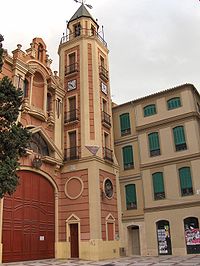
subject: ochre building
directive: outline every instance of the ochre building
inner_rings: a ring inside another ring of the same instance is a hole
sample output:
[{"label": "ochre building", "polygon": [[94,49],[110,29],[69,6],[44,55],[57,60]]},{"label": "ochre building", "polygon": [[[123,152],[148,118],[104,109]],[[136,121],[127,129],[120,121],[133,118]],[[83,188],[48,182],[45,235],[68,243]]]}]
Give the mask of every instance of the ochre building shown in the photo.
[{"label": "ochre building", "polygon": [[51,71],[51,64],[44,41],[40,38],[34,38],[28,49],[23,51],[21,45],[9,55],[5,53],[3,69],[0,77],[9,76],[17,88],[22,88],[24,93],[23,111],[18,120],[32,132],[32,140],[25,156],[21,158],[20,177],[20,184],[13,196],[6,196],[1,202],[0,232],[1,236],[1,261],[6,262],[52,258],[78,258],[88,260],[99,260],[128,255],[185,255],[189,253],[200,253],[200,235],[199,230],[200,208],[200,180],[197,175],[200,170],[200,129],[199,125],[200,109],[200,97],[193,85],[187,84],[117,106],[111,102],[108,51],[107,43],[99,34],[99,25],[82,4],[67,24],[68,35],[62,37],[58,50],[59,58],[59,73]]}]

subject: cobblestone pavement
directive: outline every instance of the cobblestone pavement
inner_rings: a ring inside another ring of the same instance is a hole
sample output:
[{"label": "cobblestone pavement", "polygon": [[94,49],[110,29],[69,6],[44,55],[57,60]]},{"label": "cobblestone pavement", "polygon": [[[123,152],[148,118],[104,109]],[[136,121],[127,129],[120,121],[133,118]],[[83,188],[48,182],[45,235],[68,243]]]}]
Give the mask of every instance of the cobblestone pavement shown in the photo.
[{"label": "cobblestone pavement", "polygon": [[152,265],[165,266],[177,265],[188,266],[194,266],[198,265],[200,266],[200,255],[188,255],[183,257],[173,256],[150,257],[141,257],[137,256],[120,258],[119,259],[109,260],[99,262],[78,260],[59,260],[53,259],[34,261],[21,262],[11,263],[6,263],[0,264],[0,265],[9,266],[47,266],[51,265],[60,266],[87,266],[85,265],[92,266],[126,266],[148,266]]}]

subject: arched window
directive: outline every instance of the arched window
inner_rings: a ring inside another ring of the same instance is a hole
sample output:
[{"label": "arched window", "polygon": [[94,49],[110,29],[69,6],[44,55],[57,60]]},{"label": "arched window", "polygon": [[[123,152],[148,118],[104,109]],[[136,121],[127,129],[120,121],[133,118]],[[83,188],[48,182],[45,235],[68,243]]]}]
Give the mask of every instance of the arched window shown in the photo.
[{"label": "arched window", "polygon": [[157,230],[158,248],[158,254],[161,255],[171,255],[172,253],[171,241],[170,228],[169,222],[166,220],[161,220],[156,223]]},{"label": "arched window", "polygon": [[40,43],[38,46],[38,60],[42,62],[43,62],[43,51],[44,49],[42,44]]},{"label": "arched window", "polygon": [[45,94],[44,96],[44,91],[45,81],[43,77],[40,72],[35,72],[33,80],[32,89],[32,105],[37,108],[41,110],[45,109],[44,108],[44,99],[46,96]]},{"label": "arched window", "polygon": [[154,104],[150,104],[152,105],[145,106],[143,110],[144,112],[144,117],[150,116],[156,114],[156,105]]},{"label": "arched window", "polygon": [[187,250],[187,254],[193,254],[200,253],[200,234],[198,218],[194,217],[189,217],[184,219],[184,227],[186,244]]},{"label": "arched window", "polygon": [[174,97],[176,98],[172,98],[167,101],[167,105],[169,111],[170,110],[180,107],[181,107],[181,102],[180,97]]},{"label": "arched window", "polygon": [[30,150],[31,148],[34,152],[44,156],[49,156],[50,152],[49,154],[49,149],[47,144],[43,137],[37,132],[38,133],[33,134],[32,137],[30,144]]}]

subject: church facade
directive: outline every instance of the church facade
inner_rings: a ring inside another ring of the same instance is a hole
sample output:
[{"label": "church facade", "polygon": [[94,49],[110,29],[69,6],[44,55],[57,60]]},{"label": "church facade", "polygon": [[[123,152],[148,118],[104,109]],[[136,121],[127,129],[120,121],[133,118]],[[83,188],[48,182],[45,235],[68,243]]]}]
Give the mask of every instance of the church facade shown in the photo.
[{"label": "church facade", "polygon": [[[1,258],[3,262],[9,262],[53,258],[78,258],[88,260],[98,260],[118,257],[122,255],[160,255],[165,254],[184,255],[188,253],[198,253],[200,245],[199,226],[199,211],[200,199],[197,194],[200,184],[197,174],[200,167],[199,112],[200,101],[198,91],[191,85],[185,85],[115,107],[111,100],[107,42],[98,33],[99,27],[83,3],[68,22],[68,35],[62,37],[59,47],[59,74],[51,71],[51,64],[44,41],[40,38],[34,38],[28,49],[24,52],[20,44],[10,55],[5,55],[3,68],[0,77],[9,76],[16,87],[22,88],[24,93],[23,111],[18,120],[32,132],[32,140],[25,156],[20,159],[21,166],[19,172],[20,184],[13,196],[5,196],[1,203],[0,229],[1,241]],[[188,236],[192,234],[191,227],[195,229],[196,242],[191,244]],[[171,150],[157,138],[170,139]],[[170,111],[164,108],[164,100],[169,105]],[[179,210],[179,221],[175,223],[177,210]],[[172,181],[166,181],[166,175],[171,176]],[[176,229],[181,235],[181,239],[175,235]],[[173,132],[175,137],[175,147],[173,141]],[[174,187],[171,191],[171,185],[174,181]]]}]

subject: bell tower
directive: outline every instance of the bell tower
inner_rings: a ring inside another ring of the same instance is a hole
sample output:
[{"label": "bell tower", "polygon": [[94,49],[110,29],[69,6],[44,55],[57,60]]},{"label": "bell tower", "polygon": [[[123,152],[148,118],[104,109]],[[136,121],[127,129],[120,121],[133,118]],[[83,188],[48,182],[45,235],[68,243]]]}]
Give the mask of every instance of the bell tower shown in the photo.
[{"label": "bell tower", "polygon": [[118,177],[118,165],[114,153],[114,148],[111,105],[107,44],[99,33],[99,26],[97,22],[90,14],[82,1],[81,5],[69,21],[67,27],[68,31],[68,35],[62,37],[58,52],[60,61],[59,67],[60,72],[60,76],[63,81],[65,91],[64,114],[64,165],[62,171],[62,177],[63,191],[61,191],[61,206],[59,206],[59,213],[60,217],[59,232],[60,238],[58,242],[59,248],[58,254],[64,249],[68,258],[78,257],[82,259],[95,260],[118,257],[119,255],[119,227],[118,196],[119,192]]}]

